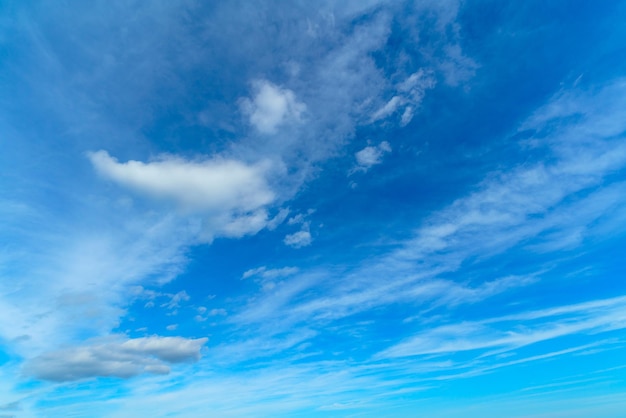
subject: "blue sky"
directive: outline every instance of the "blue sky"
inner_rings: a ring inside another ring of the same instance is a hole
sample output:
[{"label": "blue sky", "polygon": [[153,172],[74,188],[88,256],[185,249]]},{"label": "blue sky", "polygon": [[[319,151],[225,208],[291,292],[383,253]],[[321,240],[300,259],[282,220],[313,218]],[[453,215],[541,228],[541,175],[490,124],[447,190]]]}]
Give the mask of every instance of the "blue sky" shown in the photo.
[{"label": "blue sky", "polygon": [[10,1],[0,2],[0,417],[479,417],[620,417],[626,409],[626,261],[626,3],[618,1],[393,1],[244,2]]}]

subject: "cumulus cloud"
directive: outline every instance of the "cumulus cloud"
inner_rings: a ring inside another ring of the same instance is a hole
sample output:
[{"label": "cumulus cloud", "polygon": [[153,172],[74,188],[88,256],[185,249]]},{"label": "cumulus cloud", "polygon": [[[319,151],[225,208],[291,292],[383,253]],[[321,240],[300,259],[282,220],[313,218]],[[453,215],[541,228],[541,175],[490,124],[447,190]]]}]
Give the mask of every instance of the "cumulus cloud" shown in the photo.
[{"label": "cumulus cloud", "polygon": [[265,174],[269,168],[267,164],[247,165],[239,161],[217,158],[200,162],[194,162],[172,157],[149,163],[131,160],[125,163],[120,163],[103,150],[88,154],[89,158],[96,169],[101,175],[132,189],[161,198],[171,199],[187,208],[205,210],[237,209],[247,211],[254,210],[273,201],[275,196],[265,180]]},{"label": "cumulus cloud", "polygon": [[25,373],[39,379],[59,382],[72,381],[101,376],[110,377],[129,378],[143,373],[168,374],[170,370],[168,364],[175,363],[191,362],[199,360],[201,347],[207,342],[208,338],[190,339],[179,337],[165,337],[154,336],[150,337],[101,342],[90,345],[65,349],[40,355],[26,364]]},{"label": "cumulus cloud", "polygon": [[311,244],[312,240],[311,233],[307,230],[303,229],[303,230],[285,236],[284,241],[285,244],[294,248],[299,248],[307,246]]},{"label": "cumulus cloud", "polygon": [[[312,239],[310,232],[310,221],[306,220],[308,216],[316,211],[310,208],[305,214],[303,213],[298,214],[290,218],[287,222],[288,225],[301,225],[300,231],[285,236],[284,241],[285,245],[295,248],[299,248],[311,245]],[[263,276],[267,278],[270,274],[276,277],[284,273],[292,274],[289,267],[280,271],[271,271],[265,272]]]},{"label": "cumulus cloud", "polygon": [[95,169],[103,176],[135,191],[157,198],[174,202],[187,211],[194,211],[208,214],[207,225],[210,230],[209,235],[213,234],[230,237],[237,237],[257,232],[272,222],[265,207],[276,199],[276,195],[267,182],[267,176],[271,167],[269,163],[250,165],[233,159],[215,158],[196,162],[174,157],[167,157],[157,161],[147,163],[132,160],[122,164],[102,150],[88,155]]},{"label": "cumulus cloud", "polygon": [[252,100],[247,98],[240,101],[242,110],[249,117],[249,121],[260,133],[269,134],[275,133],[278,127],[289,122],[297,122],[301,120],[301,115],[306,109],[306,105],[298,101],[293,91],[279,87],[265,80],[254,83],[255,95]]},{"label": "cumulus cloud", "polygon": [[382,163],[383,158],[386,153],[391,152],[391,146],[387,141],[383,141],[377,146],[368,146],[359,151],[355,154],[356,166],[351,170],[350,174],[358,171],[362,171],[364,172],[368,170],[373,166]]}]

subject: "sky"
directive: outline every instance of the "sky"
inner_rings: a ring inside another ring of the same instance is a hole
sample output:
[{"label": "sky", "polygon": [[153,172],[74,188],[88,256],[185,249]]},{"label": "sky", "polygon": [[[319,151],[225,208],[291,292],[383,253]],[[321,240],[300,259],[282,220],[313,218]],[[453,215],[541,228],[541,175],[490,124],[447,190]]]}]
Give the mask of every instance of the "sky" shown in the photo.
[{"label": "sky", "polygon": [[623,417],[626,404],[626,44],[626,1],[571,0],[505,2],[494,0],[194,1],[4,0],[0,2],[0,418],[61,417]]}]

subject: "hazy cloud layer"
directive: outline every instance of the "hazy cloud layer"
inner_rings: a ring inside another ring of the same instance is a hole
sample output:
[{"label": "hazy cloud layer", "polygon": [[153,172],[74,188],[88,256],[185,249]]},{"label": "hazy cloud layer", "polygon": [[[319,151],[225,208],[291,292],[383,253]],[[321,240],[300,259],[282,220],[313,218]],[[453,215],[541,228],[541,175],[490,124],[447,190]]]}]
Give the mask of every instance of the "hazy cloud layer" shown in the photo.
[{"label": "hazy cloud layer", "polygon": [[626,84],[623,78],[624,7],[614,3],[543,6],[539,0],[515,4],[451,0],[275,2],[147,2],[70,0],[62,5],[51,2],[13,2],[2,9],[3,81],[0,85],[0,167],[0,411],[17,416],[273,416],[403,416],[490,415],[481,404],[522,415],[617,416],[626,408],[620,379],[626,347],[621,255],[626,231]]}]

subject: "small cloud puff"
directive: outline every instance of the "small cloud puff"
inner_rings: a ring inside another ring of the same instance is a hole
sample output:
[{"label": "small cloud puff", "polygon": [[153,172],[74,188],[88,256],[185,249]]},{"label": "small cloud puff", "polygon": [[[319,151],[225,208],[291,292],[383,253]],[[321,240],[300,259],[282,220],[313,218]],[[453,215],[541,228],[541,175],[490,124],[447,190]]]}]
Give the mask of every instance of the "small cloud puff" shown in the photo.
[{"label": "small cloud puff", "polygon": [[254,281],[260,285],[263,290],[267,291],[273,289],[276,285],[279,279],[291,276],[295,274],[300,270],[296,267],[286,267],[274,269],[268,269],[264,266],[256,268],[243,272],[242,279],[247,279],[252,277]]},{"label": "small cloud puff", "polygon": [[312,241],[312,238],[308,228],[285,236],[284,241],[285,244],[294,248],[301,248],[310,245]]},{"label": "small cloud puff", "polygon": [[164,295],[170,297],[169,301],[159,306],[172,310],[179,307],[181,302],[190,300],[190,296],[183,290],[175,294],[166,294]]},{"label": "small cloud puff", "polygon": [[225,316],[227,315],[227,311],[225,309],[219,308],[215,308],[217,309],[211,309],[210,313],[209,311],[209,316]]},{"label": "small cloud puff", "polygon": [[143,299],[149,299],[144,305],[145,308],[151,308],[155,306],[155,301],[158,299],[167,299],[167,301],[160,303],[159,307],[168,309],[170,312],[180,307],[182,302],[186,302],[190,300],[189,294],[183,290],[176,293],[164,293],[144,288],[141,286],[136,286],[131,289],[131,293],[138,298]]},{"label": "small cloud puff", "polygon": [[355,154],[356,166],[350,171],[350,175],[358,171],[367,172],[372,166],[380,164],[385,154],[391,152],[391,146],[387,141],[383,141],[377,146],[368,146],[359,151]]},{"label": "small cloud puff", "polygon": [[400,126],[406,126],[412,119],[416,109],[421,103],[427,91],[435,87],[436,83],[435,79],[431,71],[426,71],[422,69],[412,74],[403,81],[395,86],[396,94],[384,105],[375,112],[371,117],[371,123],[388,118],[404,107],[400,120]]},{"label": "small cloud puff", "polygon": [[312,241],[312,237],[310,233],[310,221],[306,219],[316,211],[314,209],[310,209],[305,213],[300,213],[290,218],[287,222],[288,225],[301,225],[300,231],[285,236],[283,242],[288,246],[295,248],[301,248],[310,245]]},{"label": "small cloud puff", "polygon": [[307,222],[307,217],[311,215],[315,212],[315,209],[308,209],[306,213],[299,213],[288,219],[287,224],[290,225],[303,224]]},{"label": "small cloud puff", "polygon": [[252,100],[247,98],[240,101],[240,105],[243,112],[249,117],[249,121],[260,133],[267,134],[271,134],[275,133],[278,127],[287,123],[300,122],[302,113],[306,110],[306,105],[298,101],[293,91],[279,87],[265,80],[254,83],[255,95]]}]

